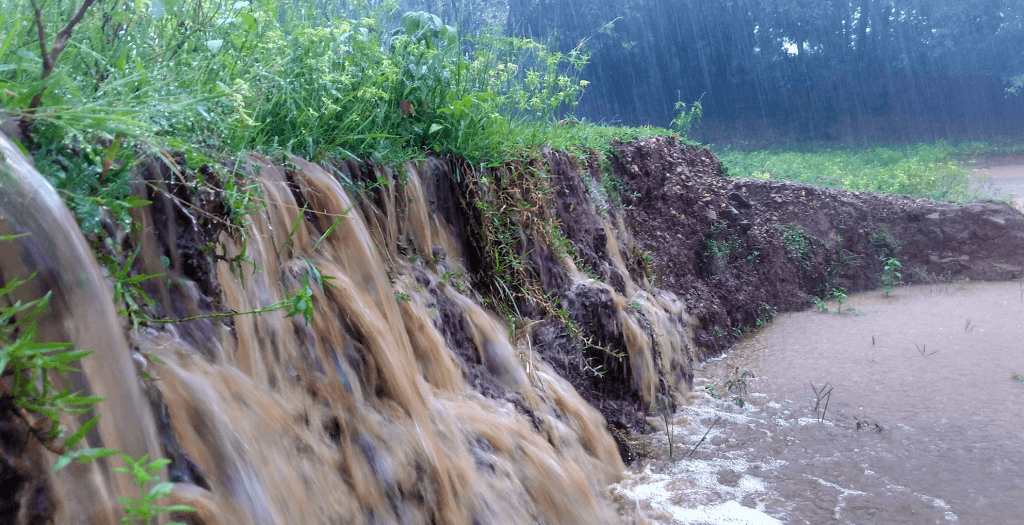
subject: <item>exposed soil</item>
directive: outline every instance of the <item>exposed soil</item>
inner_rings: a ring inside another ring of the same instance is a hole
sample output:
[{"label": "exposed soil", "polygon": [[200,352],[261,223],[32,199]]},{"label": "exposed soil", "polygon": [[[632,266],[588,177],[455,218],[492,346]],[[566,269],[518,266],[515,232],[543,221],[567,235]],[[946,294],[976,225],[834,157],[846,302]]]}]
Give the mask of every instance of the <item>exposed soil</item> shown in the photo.
[{"label": "exposed soil", "polygon": [[639,246],[650,252],[660,281],[656,283],[685,299],[689,312],[702,322],[698,335],[705,356],[721,352],[741,333],[769,319],[773,308],[782,311],[808,307],[812,296],[823,297],[838,286],[851,293],[881,286],[882,257],[894,257],[902,263],[902,283],[917,283],[956,280],[1009,280],[1024,277],[1024,215],[1005,203],[982,201],[961,205],[883,194],[834,190],[787,182],[727,178],[722,174],[719,163],[709,149],[680,145],[670,139],[658,138],[617,145],[611,164],[627,189],[623,196],[628,224]]}]

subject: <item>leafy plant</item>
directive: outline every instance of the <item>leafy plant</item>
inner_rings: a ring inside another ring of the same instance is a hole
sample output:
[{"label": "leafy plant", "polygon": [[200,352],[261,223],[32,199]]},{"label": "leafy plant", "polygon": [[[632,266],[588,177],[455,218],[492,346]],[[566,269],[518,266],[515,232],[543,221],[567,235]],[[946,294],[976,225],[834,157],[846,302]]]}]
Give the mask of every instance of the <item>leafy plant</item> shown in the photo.
[{"label": "leafy plant", "polygon": [[[35,318],[47,308],[51,296],[49,292],[41,298],[23,303],[19,301],[10,304],[10,295],[18,287],[30,279],[14,279],[0,288],[0,296],[6,304],[0,304],[0,377],[10,378],[10,390],[0,392],[0,405],[25,422],[31,435],[49,450],[59,456],[49,471],[54,472],[73,462],[87,463],[119,453],[119,449],[99,448],[74,448],[97,425],[100,415],[95,416],[81,425],[70,436],[66,436],[67,428],[60,423],[60,415],[79,416],[94,408],[104,398],[96,396],[84,396],[72,390],[71,379],[64,389],[58,389],[50,374],[77,372],[70,364],[91,354],[92,350],[73,350],[70,343],[42,343],[34,341],[37,328]],[[170,462],[166,458],[147,463],[148,455],[137,461],[126,455],[122,455],[130,469],[116,468],[116,472],[131,473],[142,489],[139,499],[123,497],[119,500],[129,517],[122,519],[122,523],[129,524],[136,518],[147,524],[152,523],[152,518],[166,511],[194,511],[190,506],[178,505],[164,507],[155,505],[153,500],[168,496],[174,484],[167,482],[158,484],[147,493],[144,488],[154,478],[153,474]],[[16,239],[18,235],[0,236],[0,242]],[[30,412],[40,415],[42,419],[34,419]]]},{"label": "leafy plant", "polygon": [[[139,523],[149,525],[161,514],[169,512],[194,512],[193,508],[187,505],[172,505],[164,506],[156,504],[156,500],[168,497],[172,491],[173,483],[169,482],[161,482],[149,487],[150,484],[158,478],[156,474],[170,463],[170,459],[156,459],[149,462],[149,456],[145,455],[137,460],[126,454],[122,454],[122,458],[127,466],[114,468],[115,472],[131,475],[135,484],[140,488],[139,498],[123,497],[118,500],[124,507],[127,516],[121,519],[121,524],[128,525]],[[168,525],[185,525],[181,522],[173,522]]]},{"label": "leafy plant", "polygon": [[712,224],[705,236],[705,247],[704,254],[713,264],[718,265],[728,263],[732,256],[738,248],[740,243],[739,239],[734,235],[726,233],[728,223],[724,221],[719,221]]},{"label": "leafy plant", "polygon": [[688,136],[690,129],[698,124],[703,115],[702,101],[698,100],[689,105],[689,110],[686,102],[678,101],[675,104],[675,110],[679,113],[671,120],[671,128],[684,137]]},{"label": "leafy plant", "polygon": [[144,281],[164,275],[160,274],[130,275],[131,268],[141,248],[140,246],[130,254],[127,254],[124,263],[120,264],[111,256],[105,253],[98,254],[97,260],[103,264],[107,270],[110,278],[114,284],[114,302],[118,307],[118,313],[128,318],[132,323],[133,329],[137,330],[140,323],[148,320],[142,309],[142,305],[151,304],[152,300],[139,285]]},{"label": "leafy plant", "polygon": [[758,308],[757,313],[756,326],[761,327],[765,326],[773,320],[777,314],[777,309],[764,302],[760,302]]},{"label": "leafy plant", "polygon": [[903,266],[896,258],[890,257],[881,258],[883,266],[882,272],[880,278],[885,290],[886,297],[890,294],[893,288],[901,284],[901,275],[899,271]]},{"label": "leafy plant", "polygon": [[90,144],[86,133],[68,132],[54,126],[43,126],[38,128],[37,141],[41,145],[33,156],[38,169],[64,198],[77,220],[84,234],[88,235],[102,233],[101,218],[108,212],[114,225],[129,230],[132,226],[130,210],[151,203],[133,195],[129,184],[135,162],[131,148],[122,148],[123,138],[119,136],[106,148]]},{"label": "leafy plant", "polygon": [[747,369],[741,373],[737,366],[734,371],[732,376],[726,381],[726,390],[735,396],[733,399],[733,403],[740,407],[744,407],[746,402],[743,398],[747,395],[749,385],[747,381],[748,378],[753,378],[754,374]]},{"label": "leafy plant", "polygon": [[782,228],[782,236],[787,255],[792,258],[798,261],[801,269],[806,270],[810,270],[810,263],[813,257],[813,244],[814,238],[805,232],[805,230],[800,226],[792,222]]},{"label": "leafy plant", "polygon": [[880,229],[869,236],[869,242],[873,245],[883,250],[882,259],[894,257],[897,252],[902,248],[902,243],[891,234],[887,226],[883,225]]},{"label": "leafy plant", "polygon": [[[79,392],[72,392],[72,382],[68,380],[66,387],[62,389],[53,382],[52,374],[78,371],[70,364],[90,354],[91,350],[73,350],[70,343],[55,342],[45,343],[36,341],[36,317],[47,308],[51,294],[23,303],[19,301],[10,302],[11,293],[30,279],[13,279],[0,288],[0,297],[4,302],[0,309],[0,377],[9,378],[9,390],[0,391],[0,404],[26,423],[32,436],[52,452],[61,456],[53,468],[58,469],[73,461],[87,462],[117,452],[98,448],[71,451],[98,422],[98,415],[83,424],[71,436],[66,436],[67,428],[60,423],[61,415],[79,416],[86,413],[104,398],[93,396],[84,396]],[[0,236],[0,241],[9,241],[19,236]],[[33,417],[31,413],[36,414],[42,418]]]},{"label": "leafy plant", "polygon": [[843,238],[837,234],[836,239],[835,258],[827,266],[824,272],[824,280],[820,286],[826,294],[839,285],[842,277],[851,269],[861,264],[860,258],[856,255],[843,247]]},{"label": "leafy plant", "polygon": [[972,189],[969,171],[955,159],[955,155],[963,155],[966,146],[955,147],[944,141],[929,144],[887,145],[867,147],[849,146],[842,147],[801,144],[788,147],[762,150],[746,150],[731,148],[718,153],[723,166],[734,176],[786,180],[827,187],[851,190],[901,194],[915,197],[964,202],[984,197],[979,190]]},{"label": "leafy plant", "polygon": [[1006,96],[1019,94],[1024,87],[1024,75],[1017,75],[1007,79],[1010,86],[1005,89]]},{"label": "leafy plant", "polygon": [[811,296],[811,300],[814,307],[823,312],[826,313],[830,310],[826,302],[819,297],[815,296]]},{"label": "leafy plant", "polygon": [[836,313],[838,314],[842,313],[842,308],[845,306],[848,312],[856,314],[858,311],[845,301],[848,297],[845,288],[841,287],[834,287],[831,292],[832,298],[836,301],[837,305]]},{"label": "leafy plant", "polygon": [[754,250],[745,258],[749,268],[753,269],[757,263],[760,255],[759,251]]}]

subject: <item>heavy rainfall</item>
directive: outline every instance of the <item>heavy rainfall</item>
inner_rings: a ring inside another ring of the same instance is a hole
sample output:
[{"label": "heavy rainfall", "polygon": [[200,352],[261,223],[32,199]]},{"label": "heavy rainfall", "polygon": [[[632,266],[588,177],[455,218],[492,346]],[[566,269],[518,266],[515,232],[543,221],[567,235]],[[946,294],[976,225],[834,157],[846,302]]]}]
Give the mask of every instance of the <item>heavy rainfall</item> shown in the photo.
[{"label": "heavy rainfall", "polygon": [[460,0],[0,0],[0,524],[752,524],[996,524],[1024,520],[1024,410],[1024,4],[1014,0]]}]

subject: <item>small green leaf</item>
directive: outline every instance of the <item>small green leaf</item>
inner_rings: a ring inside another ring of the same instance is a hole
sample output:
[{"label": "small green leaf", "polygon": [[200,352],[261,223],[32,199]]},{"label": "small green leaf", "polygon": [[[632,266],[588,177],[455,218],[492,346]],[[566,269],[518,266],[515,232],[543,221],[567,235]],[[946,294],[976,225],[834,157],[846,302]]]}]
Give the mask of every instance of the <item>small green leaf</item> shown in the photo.
[{"label": "small green leaf", "polygon": [[146,200],[136,195],[131,195],[125,199],[121,202],[129,208],[144,207],[152,204],[152,201]]},{"label": "small green leaf", "polygon": [[71,449],[98,423],[100,415],[96,415],[96,416],[84,424],[73,434],[66,440],[64,445],[66,449]]},{"label": "small green leaf", "polygon": [[[122,451],[119,449],[95,448],[89,448],[72,451],[59,456],[53,467],[51,467],[50,472],[55,472],[59,470],[74,461],[81,463],[88,463],[94,460],[104,458]],[[116,467],[114,471],[119,471]]]}]

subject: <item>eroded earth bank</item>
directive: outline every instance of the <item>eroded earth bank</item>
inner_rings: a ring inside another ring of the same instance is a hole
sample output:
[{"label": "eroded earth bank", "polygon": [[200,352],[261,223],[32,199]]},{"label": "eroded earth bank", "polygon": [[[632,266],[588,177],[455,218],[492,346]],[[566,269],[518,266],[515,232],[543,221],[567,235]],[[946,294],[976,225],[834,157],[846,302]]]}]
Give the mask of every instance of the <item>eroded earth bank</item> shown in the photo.
[{"label": "eroded earth bank", "polygon": [[[97,408],[102,420],[86,443],[170,458],[171,501],[198,509],[177,518],[193,523],[619,523],[619,515],[603,493],[637,457],[628,435],[643,431],[649,411],[674,408],[691,386],[695,364],[722,352],[741,335],[781,311],[805,308],[813,297],[878,287],[884,257],[902,261],[904,282],[1018,279],[1024,274],[1024,216],[1003,203],[983,202],[959,205],[766,181],[725,178],[712,152],[661,138],[617,145],[609,159],[578,159],[554,151],[496,168],[477,168],[455,158],[437,158],[391,167],[351,161],[315,164],[301,159],[241,158],[233,168],[260,180],[259,207],[233,227],[228,192],[184,167],[183,158],[141,164],[133,191],[153,204],[134,210],[143,231],[127,233],[108,220],[104,242],[84,238],[57,196],[5,138],[0,183],[0,234],[28,233],[5,246],[0,262],[3,282],[38,272],[27,295],[54,292],[44,337],[75,342],[97,351],[84,359],[75,386],[108,399]],[[29,436],[25,420],[5,396],[2,413],[2,513],[13,523],[117,523],[117,498],[133,488],[111,474],[114,459],[45,473],[56,457]],[[94,252],[111,257],[135,275],[164,274],[139,283],[147,298],[131,309],[97,267]],[[297,296],[310,315],[286,315],[290,310],[212,317],[294,302]]]}]

